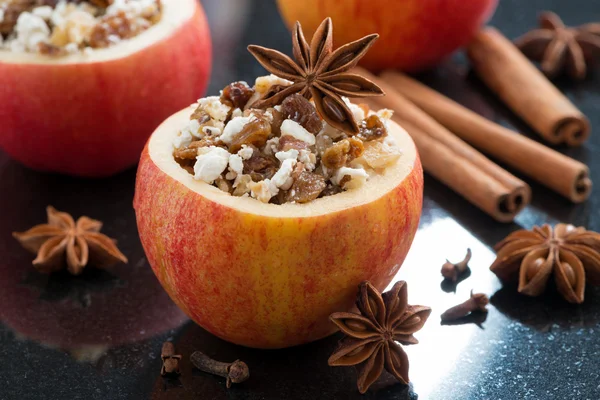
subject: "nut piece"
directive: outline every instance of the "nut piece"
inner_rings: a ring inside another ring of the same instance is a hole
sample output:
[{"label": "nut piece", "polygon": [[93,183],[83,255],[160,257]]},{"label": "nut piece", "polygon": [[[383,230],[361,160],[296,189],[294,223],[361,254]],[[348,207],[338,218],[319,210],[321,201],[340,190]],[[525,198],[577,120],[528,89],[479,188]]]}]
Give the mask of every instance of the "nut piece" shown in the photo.
[{"label": "nut piece", "polygon": [[362,141],[353,137],[341,140],[325,151],[322,156],[322,164],[329,169],[338,169],[344,166],[349,162],[356,158],[361,156],[364,151],[364,147]]}]

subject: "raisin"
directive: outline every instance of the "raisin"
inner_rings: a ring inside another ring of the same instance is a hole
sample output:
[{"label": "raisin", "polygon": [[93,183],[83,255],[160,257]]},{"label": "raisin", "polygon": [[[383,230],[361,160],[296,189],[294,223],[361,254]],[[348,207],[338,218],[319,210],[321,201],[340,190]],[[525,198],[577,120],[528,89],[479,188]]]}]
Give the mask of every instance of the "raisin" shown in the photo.
[{"label": "raisin", "polygon": [[273,108],[272,108],[267,111],[270,111],[273,117],[273,119],[271,123],[271,132],[272,136],[280,137],[281,133],[280,129],[282,124],[285,119],[283,113]]},{"label": "raisin", "polygon": [[290,119],[296,122],[302,126],[308,131],[316,135],[322,128],[323,124],[314,106],[305,98],[299,94],[295,94],[287,97],[281,104],[281,110],[285,118],[286,119]]},{"label": "raisin", "polygon": [[263,148],[271,133],[271,126],[269,120],[263,117],[258,117],[246,124],[239,133],[235,136],[230,144],[229,149],[230,153],[235,154],[242,148],[242,145],[252,145],[256,147]]},{"label": "raisin", "polygon": [[364,151],[364,147],[361,140],[354,138],[350,138],[348,139],[344,139],[334,144],[323,153],[321,161],[324,166],[330,169],[337,169],[342,167],[352,160],[361,156]]},{"label": "raisin", "polygon": [[371,115],[363,120],[360,124],[359,128],[359,132],[358,136],[365,141],[369,141],[379,139],[387,136],[387,130],[383,122],[377,115]]},{"label": "raisin", "polygon": [[291,149],[299,150],[305,150],[309,148],[309,144],[304,141],[295,138],[288,135],[284,135],[286,136],[281,137],[279,141],[278,150],[281,151],[287,151]]},{"label": "raisin", "polygon": [[328,184],[326,188],[320,193],[319,197],[324,197],[337,194],[342,192],[343,190],[341,187],[336,185]]},{"label": "raisin", "polygon": [[108,38],[114,35],[121,39],[131,38],[139,32],[132,26],[132,22],[124,11],[121,11],[116,14],[104,16],[96,25],[93,29],[90,38],[90,47],[95,48],[103,48],[108,47],[112,43]]},{"label": "raisin", "polygon": [[243,173],[251,175],[254,181],[259,181],[263,179],[263,176],[272,177],[277,170],[280,162],[275,157],[261,153],[256,147],[250,146],[254,150],[251,158],[243,161],[244,165]]},{"label": "raisin", "polygon": [[298,177],[294,181],[292,186],[288,192],[285,200],[288,202],[305,203],[309,202],[317,198],[326,187],[325,178],[320,175],[306,171],[302,171]]},{"label": "raisin", "polygon": [[230,84],[223,89],[220,99],[222,103],[227,105],[233,108],[239,108],[242,110],[254,93],[254,89],[248,86],[248,84],[244,82],[238,81]]}]

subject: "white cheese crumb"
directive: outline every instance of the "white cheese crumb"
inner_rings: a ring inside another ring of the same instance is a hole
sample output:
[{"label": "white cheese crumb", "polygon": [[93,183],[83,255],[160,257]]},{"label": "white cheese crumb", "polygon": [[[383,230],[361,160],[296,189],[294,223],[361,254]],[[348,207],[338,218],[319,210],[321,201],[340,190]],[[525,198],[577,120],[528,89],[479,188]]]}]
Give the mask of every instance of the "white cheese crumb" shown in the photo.
[{"label": "white cheese crumb", "polygon": [[185,132],[189,133],[192,136],[198,138],[202,138],[203,136],[201,133],[201,128],[200,123],[196,120],[195,119],[189,121],[187,126],[182,129],[182,133]]},{"label": "white cheese crumb", "polygon": [[253,154],[253,148],[249,147],[248,146],[244,144],[237,154],[244,160],[247,160],[251,158]]},{"label": "white cheese crumb", "polygon": [[281,112],[282,108],[281,105],[277,105],[273,107],[275,108],[274,109],[279,112]]},{"label": "white cheese crumb", "polygon": [[53,11],[52,7],[48,6],[39,6],[41,7],[37,7],[32,10],[32,14],[41,18],[47,21],[51,19],[53,12]]},{"label": "white cheese crumb", "polygon": [[239,134],[242,130],[246,124],[256,118],[251,116],[249,117],[236,117],[229,121],[225,127],[221,136],[220,137],[221,141],[227,144],[231,144],[231,143],[235,136]]},{"label": "white cheese crumb", "polygon": [[265,145],[264,150],[263,150],[266,155],[273,155],[278,152],[280,138],[279,137],[275,137],[266,141]]},{"label": "white cheese crumb", "polygon": [[173,146],[177,149],[184,147],[187,147],[192,142],[192,138],[191,134],[187,131],[182,130],[173,140]]},{"label": "white cheese crumb", "polygon": [[221,175],[228,166],[230,153],[226,150],[220,147],[210,146],[210,147],[199,148],[199,154],[196,159],[197,160],[194,166],[194,178],[205,182],[211,184]]},{"label": "white cheese crumb", "polygon": [[211,126],[203,126],[201,130],[204,134],[211,136],[219,136],[221,133],[221,129]]},{"label": "white cheese crumb", "polygon": [[77,44],[75,43],[70,43],[65,46],[65,51],[68,53],[73,54],[78,52],[79,50],[79,48]]},{"label": "white cheese crumb", "polygon": [[235,108],[232,112],[231,117],[233,118],[238,117],[242,117],[243,115],[243,113],[241,109],[239,108]]},{"label": "white cheese crumb", "polygon": [[198,100],[198,105],[213,119],[220,121],[225,121],[230,110],[230,107],[220,102],[220,98],[217,96],[210,96]]},{"label": "white cheese crumb", "polygon": [[280,151],[275,154],[275,157],[282,162],[289,159],[296,161],[299,155],[299,154],[298,150],[294,149],[289,149],[291,150],[284,151]]},{"label": "white cheese crumb", "polygon": [[299,161],[303,163],[306,170],[308,171],[312,171],[315,169],[317,160],[316,155],[308,150],[303,149],[299,151],[298,161]]},{"label": "white cheese crumb", "polygon": [[293,170],[296,163],[296,159],[285,159],[282,163],[280,168],[271,179],[271,183],[278,189],[274,191],[272,187],[270,192],[274,192],[274,196],[278,193],[279,189],[287,190],[291,187],[293,183],[293,179],[291,178],[291,174]]},{"label": "white cheese crumb", "polygon": [[243,173],[243,166],[244,168],[242,156],[241,158],[238,154],[231,154],[229,157],[229,168],[238,175]]},{"label": "white cheese crumb", "polygon": [[365,114],[363,109],[357,105],[353,103],[351,103],[349,99],[346,97],[342,96],[342,98],[344,102],[348,107],[352,113],[356,122],[358,123],[362,121],[365,117]]},{"label": "white cheese crumb", "polygon": [[39,43],[48,41],[50,33],[50,29],[44,20],[40,17],[28,12],[22,12],[19,17],[16,25],[14,29],[16,34],[16,38],[13,42],[13,50],[22,51],[28,51],[37,52],[38,46]]},{"label": "white cheese crumb", "polygon": [[291,136],[297,139],[305,142],[311,145],[315,145],[315,135],[309,132],[301,125],[294,121],[290,119],[286,119],[281,126],[281,136]]},{"label": "white cheese crumb", "polygon": [[1,23],[4,19],[4,17],[5,13],[4,8],[0,7],[0,21]]},{"label": "white cheese crumb", "polygon": [[337,170],[334,174],[331,180],[334,184],[339,185],[342,179],[346,176],[350,176],[351,180],[344,184],[344,189],[354,189],[359,188],[365,184],[367,180],[368,176],[367,172],[362,168],[356,168],[342,167]]}]

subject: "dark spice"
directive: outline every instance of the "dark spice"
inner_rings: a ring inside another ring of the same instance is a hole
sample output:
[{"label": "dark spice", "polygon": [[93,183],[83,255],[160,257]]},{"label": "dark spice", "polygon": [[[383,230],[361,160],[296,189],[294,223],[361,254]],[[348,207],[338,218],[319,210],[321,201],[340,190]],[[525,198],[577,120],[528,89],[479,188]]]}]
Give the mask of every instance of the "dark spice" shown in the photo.
[{"label": "dark spice", "polygon": [[249,368],[243,361],[237,360],[231,363],[220,362],[212,359],[198,350],[191,355],[190,359],[193,365],[200,370],[208,373],[226,378],[226,387],[230,388],[232,383],[240,383],[246,381],[249,377]]},{"label": "dark spice", "polygon": [[464,302],[445,311],[441,316],[441,321],[450,321],[458,319],[466,316],[476,311],[487,312],[487,308],[486,307],[489,302],[488,296],[482,293],[474,294],[471,290],[471,295],[469,299]]},{"label": "dark spice", "polygon": [[180,355],[175,355],[175,348],[172,342],[165,342],[162,347],[161,356],[163,361],[163,365],[161,369],[161,376],[174,375],[180,375],[179,360],[183,357]]},{"label": "dark spice", "polygon": [[471,259],[472,253],[470,248],[468,248],[467,253],[464,259],[458,263],[454,264],[447,260],[443,265],[441,270],[441,274],[447,279],[451,280],[452,282],[456,282],[459,276],[467,270],[470,259]]}]

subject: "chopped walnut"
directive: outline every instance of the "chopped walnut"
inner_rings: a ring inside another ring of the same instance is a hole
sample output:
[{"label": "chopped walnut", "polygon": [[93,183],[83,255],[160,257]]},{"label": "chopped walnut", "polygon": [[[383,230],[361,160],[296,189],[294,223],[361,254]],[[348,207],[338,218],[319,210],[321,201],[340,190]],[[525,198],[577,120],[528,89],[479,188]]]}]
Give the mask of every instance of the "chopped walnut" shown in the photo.
[{"label": "chopped walnut", "polygon": [[289,190],[286,198],[286,202],[307,203],[317,198],[327,185],[323,176],[313,173],[305,171],[302,171],[298,177],[294,181],[293,185]]},{"label": "chopped walnut", "polygon": [[278,144],[278,151],[287,151],[291,149],[294,149],[299,151],[309,149],[309,144],[304,141],[295,138],[287,135],[280,138]]},{"label": "chopped walnut", "polygon": [[65,54],[66,51],[62,48],[48,43],[40,42],[38,45],[39,52],[42,54],[52,56],[57,56]]},{"label": "chopped walnut", "polygon": [[190,143],[190,145],[184,148],[176,149],[173,154],[175,158],[182,159],[195,159],[198,155],[198,149],[204,147],[208,147],[212,146],[223,147],[223,145],[218,138],[211,137],[206,135],[205,137],[199,140]]},{"label": "chopped walnut", "polygon": [[134,36],[137,34],[130,20],[127,16],[124,11],[120,11],[117,15],[108,15],[102,18],[94,28],[90,36],[90,47],[95,48],[104,48],[114,44],[115,40],[119,40],[129,38]]},{"label": "chopped walnut", "polygon": [[336,143],[325,151],[322,156],[322,162],[325,167],[332,169],[337,169],[342,167],[354,159],[361,156],[364,150],[363,144],[361,140],[351,137],[351,138],[342,140]]}]

